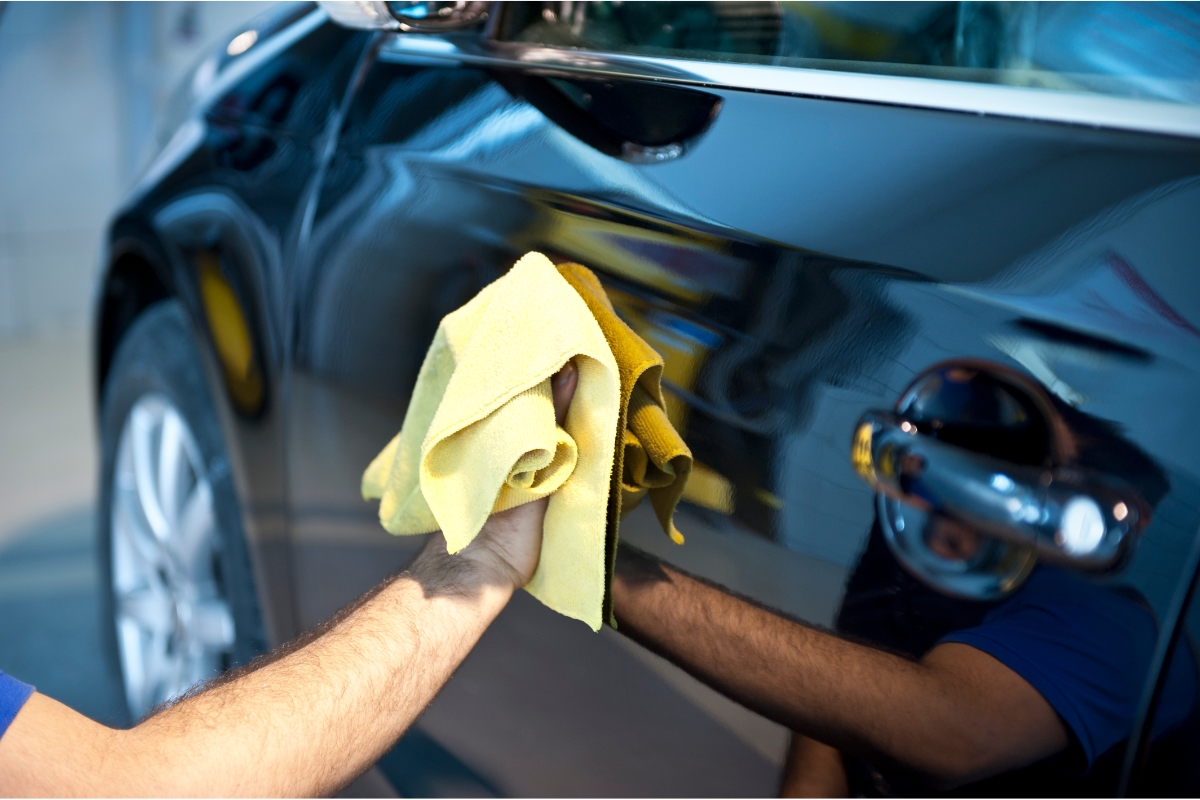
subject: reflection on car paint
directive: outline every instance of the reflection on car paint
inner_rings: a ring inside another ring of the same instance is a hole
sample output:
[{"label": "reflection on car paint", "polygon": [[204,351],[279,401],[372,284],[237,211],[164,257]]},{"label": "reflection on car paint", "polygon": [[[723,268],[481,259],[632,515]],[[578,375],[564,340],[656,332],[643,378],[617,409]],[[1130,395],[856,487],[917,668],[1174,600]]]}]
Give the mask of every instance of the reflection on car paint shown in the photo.
[{"label": "reflection on car paint", "polygon": [[[334,84],[257,104],[283,120],[284,130],[210,118],[207,145],[141,199],[135,213],[152,218],[164,207],[189,202],[187,225],[161,220],[159,234],[202,262],[180,268],[182,291],[195,293],[223,368],[243,377],[254,374],[256,352],[266,386],[287,385],[256,419],[238,416],[231,434],[249,509],[281,508],[286,474],[287,522],[252,528],[258,555],[283,542],[262,572],[278,639],[318,622],[408,557],[379,528],[358,494],[361,469],[399,427],[418,368],[438,322],[532,249],[595,269],[620,316],[663,355],[668,414],[698,459],[678,522],[688,544],[658,553],[696,574],[811,622],[830,625],[875,523],[876,501],[847,458],[855,421],[867,408],[885,408],[927,366],[951,358],[981,358],[1020,370],[1086,419],[1113,427],[1165,477],[1166,486],[1129,567],[1102,582],[1135,587],[1161,617],[1200,519],[1200,432],[1192,418],[1200,397],[1200,272],[1196,271],[1199,150],[1189,141],[864,104],[721,90],[721,112],[706,132],[670,163],[637,165],[604,154],[554,123],[535,103],[510,93],[486,71],[425,63],[375,63],[352,103],[315,199],[307,195],[317,171],[316,138],[340,89]],[[662,534],[641,536],[640,508],[621,529],[628,540],[654,550]],[[237,216],[195,199],[205,191],[236,199]],[[231,308],[262,349],[244,348]],[[254,246],[231,247],[235,225]],[[253,106],[231,97],[222,114]]]},{"label": "reflection on car paint", "polygon": [[721,239],[622,210],[567,196],[536,192],[527,195],[539,213],[531,223],[512,237],[514,246],[536,245],[568,258],[587,259],[593,269],[602,270],[663,292],[668,296],[692,304],[704,302],[714,295],[734,300],[740,299],[751,264],[722,250],[728,244]]},{"label": "reflection on car paint", "polygon": [[1194,365],[1200,364],[1200,329],[1189,322],[1172,306],[1171,302],[1155,291],[1137,269],[1118,253],[1108,250],[1088,262],[1083,273],[1051,294],[1016,296],[1009,294],[995,294],[991,299],[1013,308],[1034,319],[1049,320],[1069,328],[1153,351],[1163,356]]}]

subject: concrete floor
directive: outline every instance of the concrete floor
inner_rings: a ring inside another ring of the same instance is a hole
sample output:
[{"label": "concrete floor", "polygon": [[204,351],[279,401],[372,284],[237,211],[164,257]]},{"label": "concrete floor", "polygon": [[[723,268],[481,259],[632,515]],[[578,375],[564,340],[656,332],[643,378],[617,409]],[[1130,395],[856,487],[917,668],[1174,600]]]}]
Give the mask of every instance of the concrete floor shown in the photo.
[{"label": "concrete floor", "polygon": [[69,331],[16,339],[0,337],[0,546],[27,527],[67,510],[91,505],[95,494],[96,444],[91,401],[90,364],[87,355],[87,335],[81,331]]},{"label": "concrete floor", "polygon": [[104,652],[95,556],[93,519],[96,449],[89,399],[90,393],[85,333],[70,331],[0,343],[0,669],[91,717],[114,726],[128,723],[115,668]]},{"label": "concrete floor", "polygon": [[91,507],[64,510],[8,532],[0,549],[0,652],[0,669],[92,718],[111,725],[124,726],[129,721],[120,692],[119,676],[103,645]]}]

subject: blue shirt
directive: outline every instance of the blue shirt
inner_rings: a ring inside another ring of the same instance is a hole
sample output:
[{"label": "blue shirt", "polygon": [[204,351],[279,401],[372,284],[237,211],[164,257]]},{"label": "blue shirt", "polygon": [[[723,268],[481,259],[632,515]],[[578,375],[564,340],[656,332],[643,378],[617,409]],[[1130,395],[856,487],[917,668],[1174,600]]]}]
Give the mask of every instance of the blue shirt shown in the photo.
[{"label": "blue shirt", "polygon": [[[1110,589],[1089,582],[1068,569],[1041,564],[1015,594],[989,611],[980,625],[951,633],[940,641],[965,643],[994,657],[1030,683],[1053,708],[1070,731],[1086,761],[1085,770],[1110,749],[1126,739],[1132,728],[1158,636],[1158,625],[1148,609]],[[1177,648],[1154,725],[1156,736],[1171,730],[1185,719],[1195,703],[1197,688],[1196,667],[1189,647],[1185,644]]]},{"label": "blue shirt", "polygon": [[34,687],[25,684],[0,671],[0,736],[3,736],[17,714],[34,691]]}]

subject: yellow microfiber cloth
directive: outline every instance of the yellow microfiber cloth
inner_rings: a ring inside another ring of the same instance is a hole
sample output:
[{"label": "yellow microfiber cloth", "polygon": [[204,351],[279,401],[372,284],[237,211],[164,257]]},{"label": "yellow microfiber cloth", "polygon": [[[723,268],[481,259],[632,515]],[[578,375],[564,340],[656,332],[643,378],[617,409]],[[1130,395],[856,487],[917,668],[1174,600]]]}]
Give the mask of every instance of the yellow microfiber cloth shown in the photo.
[{"label": "yellow microfiber cloth", "polygon": [[[578,264],[566,263],[558,266],[559,273],[579,293],[600,327],[617,363],[620,377],[620,405],[617,422],[615,459],[610,493],[606,537],[606,562],[610,576],[614,561],[621,516],[636,506],[647,494],[662,528],[675,543],[682,544],[683,538],[673,524],[673,515],[691,472],[693,460],[690,450],[667,418],[661,388],[663,361],[660,355],[617,316],[600,282],[590,270]],[[613,625],[610,594],[605,593],[604,617]]]},{"label": "yellow microfiber cloth", "polygon": [[[401,431],[367,467],[362,480],[363,497],[381,499],[379,514],[384,528],[397,535],[442,531],[450,553],[461,551],[477,535],[489,515],[550,494],[539,566],[526,589],[547,606],[599,630],[606,591],[606,521],[622,394],[618,367],[600,326],[581,296],[544,255],[529,252],[506,274],[442,320],[421,368]],[[549,378],[572,358],[579,372],[578,385],[562,429],[555,422]]]}]

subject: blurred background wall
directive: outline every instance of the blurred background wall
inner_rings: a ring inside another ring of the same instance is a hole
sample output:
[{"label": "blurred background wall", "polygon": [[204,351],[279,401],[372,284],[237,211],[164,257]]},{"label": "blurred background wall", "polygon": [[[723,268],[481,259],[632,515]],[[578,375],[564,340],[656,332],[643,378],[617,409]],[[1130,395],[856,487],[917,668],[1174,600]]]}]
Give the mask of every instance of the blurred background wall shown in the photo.
[{"label": "blurred background wall", "polygon": [[106,223],[139,172],[155,137],[155,118],[184,72],[270,3],[250,2],[78,3],[0,2],[0,668],[92,717],[117,724],[127,721],[113,666],[102,645],[94,537],[96,463],[89,353],[89,306]]},{"label": "blurred background wall", "polygon": [[80,3],[0,2],[0,339],[83,327],[104,224],[135,175],[153,137],[154,119],[183,73],[229,33],[271,4],[258,2],[110,2]]}]

